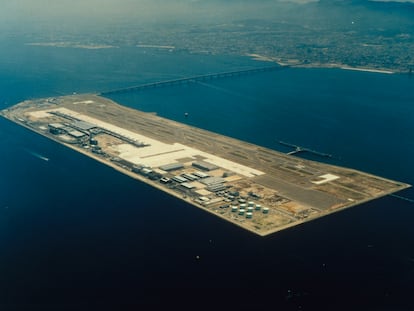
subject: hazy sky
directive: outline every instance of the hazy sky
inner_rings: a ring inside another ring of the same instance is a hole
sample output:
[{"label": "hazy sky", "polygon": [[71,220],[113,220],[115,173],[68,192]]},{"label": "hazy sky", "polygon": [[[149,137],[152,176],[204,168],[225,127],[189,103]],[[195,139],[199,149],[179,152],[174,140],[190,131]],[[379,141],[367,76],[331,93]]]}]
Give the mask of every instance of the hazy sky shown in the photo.
[{"label": "hazy sky", "polygon": [[[171,13],[183,11],[193,8],[201,4],[204,5],[211,3],[218,4],[219,0],[34,0],[1,0],[1,6],[0,15],[10,18],[24,16],[47,16],[51,14],[56,14],[60,16],[80,15],[97,14],[109,15],[130,14],[143,15],[147,13],[158,14],[162,12],[169,12]],[[304,3],[318,1],[316,0],[274,0],[275,3],[288,2]],[[239,1],[223,0],[226,5]],[[414,0],[396,0],[400,2],[414,2]],[[372,1],[391,1],[389,0],[369,0]],[[255,0],[256,3],[260,3],[260,0]]]},{"label": "hazy sky", "polygon": [[[79,19],[84,20],[92,19],[105,21],[105,19],[115,20],[130,19],[134,19],[134,21],[155,21],[182,17],[187,19],[196,18],[200,19],[222,14],[224,10],[219,10],[222,8],[227,8],[227,14],[232,13],[236,17],[239,11],[252,12],[258,12],[254,10],[249,11],[247,7],[255,8],[261,2],[260,0],[250,1],[244,0],[241,5],[239,0],[130,0],[13,0],[0,0],[2,5],[0,12],[0,17],[3,22],[8,21],[20,22],[29,21],[60,21],[63,23],[77,22]],[[288,2],[303,3],[317,1],[315,0],[273,0],[276,5],[277,4]],[[269,5],[272,0],[265,0],[263,2]]]},{"label": "hazy sky", "polygon": [[108,15],[116,15],[120,13],[134,13],[135,10],[136,13],[150,11],[155,11],[158,7],[158,11],[162,11],[172,6],[167,4],[173,1],[175,7],[181,6],[178,1],[146,0],[52,0],[18,0],[14,1],[7,1],[6,4],[2,3],[2,12],[7,13],[5,12],[22,16],[28,15],[45,16],[50,16],[50,14],[57,14],[60,16],[69,16],[75,14],[86,15],[95,15],[98,13]]},{"label": "hazy sky", "polygon": [[2,6],[0,12],[0,17],[10,20],[19,20],[24,21],[25,19],[38,20],[54,20],[76,18],[88,19],[132,17],[141,18],[156,18],[165,14],[172,15],[189,11],[194,4],[191,0],[34,0],[18,0],[12,1],[6,0],[6,4],[2,2]]},{"label": "hazy sky", "polygon": [[[32,21],[37,20],[61,21],[66,23],[80,19],[85,20],[92,19],[105,21],[105,19],[111,19],[116,20],[124,18],[132,18],[137,21],[141,20],[144,21],[149,20],[155,21],[170,17],[182,16],[188,18],[203,18],[203,13],[207,17],[216,14],[220,14],[220,0],[1,0],[0,18],[3,23],[10,21],[22,23],[26,20]],[[230,7],[229,12],[233,12],[237,17],[237,10],[246,9],[246,6],[253,6],[259,4],[261,0],[243,1],[247,4],[240,4],[240,0],[221,0],[226,7]],[[290,2],[303,3],[318,1],[316,0],[273,0],[275,3]],[[264,0],[267,4],[271,3],[271,0]],[[377,1],[390,1],[388,0],[374,0]],[[414,0],[406,0],[413,3]]]}]

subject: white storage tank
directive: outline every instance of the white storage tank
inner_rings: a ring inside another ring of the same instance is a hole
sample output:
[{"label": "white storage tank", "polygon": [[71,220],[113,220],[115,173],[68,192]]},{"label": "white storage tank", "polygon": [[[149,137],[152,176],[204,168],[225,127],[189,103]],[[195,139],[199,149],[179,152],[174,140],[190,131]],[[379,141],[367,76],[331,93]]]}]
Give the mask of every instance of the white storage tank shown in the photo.
[{"label": "white storage tank", "polygon": [[257,210],[261,210],[261,205],[260,204],[256,204],[255,209]]},{"label": "white storage tank", "polygon": [[247,212],[246,214],[246,218],[251,219],[253,215],[252,212]]},{"label": "white storage tank", "polygon": [[253,201],[249,201],[248,204],[249,207],[253,207],[254,206],[254,202]]},{"label": "white storage tank", "polygon": [[265,207],[264,207],[262,211],[263,211],[263,214],[268,214],[269,212],[269,208]]},{"label": "white storage tank", "polygon": [[245,211],[244,209],[240,209],[239,211],[239,215],[244,215]]},{"label": "white storage tank", "polygon": [[238,208],[238,206],[232,206],[231,209],[232,212],[237,212]]}]

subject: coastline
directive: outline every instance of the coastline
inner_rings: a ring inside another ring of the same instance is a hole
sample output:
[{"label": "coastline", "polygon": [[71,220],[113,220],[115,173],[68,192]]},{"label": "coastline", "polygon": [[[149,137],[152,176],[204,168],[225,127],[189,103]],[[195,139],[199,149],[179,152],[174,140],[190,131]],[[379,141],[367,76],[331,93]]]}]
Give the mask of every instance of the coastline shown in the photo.
[{"label": "coastline", "polygon": [[385,69],[379,69],[363,67],[354,67],[341,64],[335,64],[337,63],[329,64],[314,64],[310,63],[312,64],[307,64],[291,65],[292,67],[303,68],[323,68],[330,69],[332,68],[337,69],[354,71],[369,72],[373,73],[390,74],[396,74],[397,72]]},{"label": "coastline", "polygon": [[74,42],[67,42],[63,41],[65,42],[33,42],[27,43],[24,45],[31,46],[49,47],[64,48],[69,48],[88,49],[92,50],[107,49],[118,48],[117,46],[100,44],[82,44]]},{"label": "coastline", "polygon": [[262,55],[258,54],[245,54],[253,60],[260,61],[272,62],[276,63],[281,66],[287,67],[306,68],[333,68],[345,70],[358,71],[375,73],[388,74],[395,74],[399,72],[392,70],[385,68],[378,68],[360,67],[350,66],[345,64],[339,63],[311,63],[305,64],[296,59],[288,60],[283,62],[276,58]]},{"label": "coastline", "polygon": [[339,69],[348,70],[361,71],[370,72],[379,73],[388,74],[392,74],[396,73],[394,71],[379,69],[362,68],[356,67],[343,66]]}]

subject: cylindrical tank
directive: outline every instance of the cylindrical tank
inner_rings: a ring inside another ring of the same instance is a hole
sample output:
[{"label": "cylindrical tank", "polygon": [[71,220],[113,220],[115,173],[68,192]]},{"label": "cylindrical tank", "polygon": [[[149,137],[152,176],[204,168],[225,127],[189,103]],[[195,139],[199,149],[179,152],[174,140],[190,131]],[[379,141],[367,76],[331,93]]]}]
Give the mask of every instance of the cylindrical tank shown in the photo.
[{"label": "cylindrical tank", "polygon": [[251,206],[250,205],[247,209],[248,212],[253,212],[254,208]]},{"label": "cylindrical tank", "polygon": [[255,208],[256,210],[260,210],[261,209],[261,205],[260,204],[256,204]]},{"label": "cylindrical tank", "polygon": [[250,218],[248,219],[252,218],[253,214],[251,212],[247,212],[246,214],[246,218]]},{"label": "cylindrical tank", "polygon": [[248,203],[248,207],[249,206],[253,207],[254,206],[254,202],[253,201],[249,201]]},{"label": "cylindrical tank", "polygon": [[244,215],[245,211],[244,209],[240,209],[239,211],[239,215]]},{"label": "cylindrical tank", "polygon": [[262,211],[263,211],[263,214],[268,214],[269,212],[269,208],[265,207],[264,207]]},{"label": "cylindrical tank", "polygon": [[231,209],[232,212],[237,212],[238,208],[237,206],[232,206]]}]

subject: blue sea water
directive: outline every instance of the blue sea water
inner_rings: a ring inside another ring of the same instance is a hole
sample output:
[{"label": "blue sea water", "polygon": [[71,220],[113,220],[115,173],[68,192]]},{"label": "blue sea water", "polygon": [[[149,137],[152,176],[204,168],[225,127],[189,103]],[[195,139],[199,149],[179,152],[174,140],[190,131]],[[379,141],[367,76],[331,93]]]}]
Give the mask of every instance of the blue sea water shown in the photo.
[{"label": "blue sea water", "polygon": [[[97,162],[5,120],[0,118],[1,159],[0,198],[0,305],[5,310],[24,306],[29,309],[67,305],[74,308],[106,300],[123,304],[164,303],[166,298],[177,301],[197,297],[201,304],[218,303],[220,297],[236,305],[256,306],[260,304],[274,308],[313,310],[329,306],[341,309],[409,310],[413,305],[410,295],[414,288],[414,249],[413,204],[389,196],[264,238],[258,237],[155,189],[131,179]],[[291,69],[113,96],[122,104],[278,150],[288,151],[277,143],[281,140],[335,155],[331,162],[414,184],[414,79],[404,75],[390,75],[332,69]],[[0,52],[0,109],[25,99],[83,92],[94,92],[154,81],[266,65],[243,57],[201,55],[133,48],[98,50],[26,46],[11,41]],[[400,194],[414,198],[413,189],[407,189]]]}]

